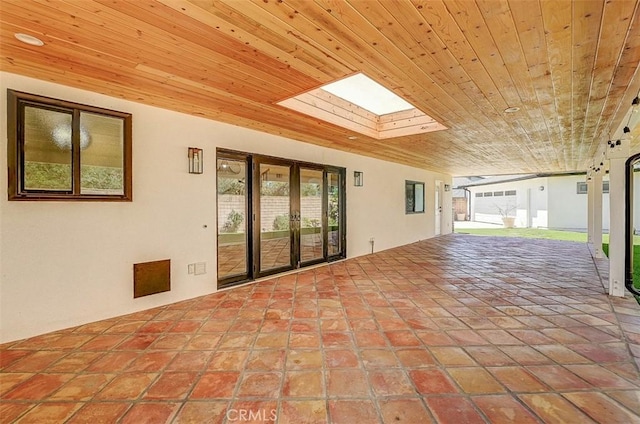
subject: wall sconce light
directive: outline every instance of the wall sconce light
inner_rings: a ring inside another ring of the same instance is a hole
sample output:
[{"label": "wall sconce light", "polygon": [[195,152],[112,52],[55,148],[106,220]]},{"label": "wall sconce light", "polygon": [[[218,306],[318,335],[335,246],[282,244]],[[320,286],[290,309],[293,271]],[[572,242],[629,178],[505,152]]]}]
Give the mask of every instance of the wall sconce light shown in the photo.
[{"label": "wall sconce light", "polygon": [[451,186],[448,184],[444,184],[444,190],[445,192],[449,192],[451,190]]},{"label": "wall sconce light", "polygon": [[363,186],[363,172],[359,171],[354,171],[354,186]]},{"label": "wall sconce light", "polygon": [[188,150],[189,169],[189,173],[194,174],[203,174],[203,150],[199,148],[189,147]]}]

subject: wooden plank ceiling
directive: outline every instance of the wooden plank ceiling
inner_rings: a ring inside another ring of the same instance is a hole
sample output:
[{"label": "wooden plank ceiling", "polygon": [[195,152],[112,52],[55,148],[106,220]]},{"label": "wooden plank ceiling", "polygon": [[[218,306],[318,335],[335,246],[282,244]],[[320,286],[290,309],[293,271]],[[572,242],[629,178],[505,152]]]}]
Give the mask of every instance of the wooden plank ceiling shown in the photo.
[{"label": "wooden plank ceiling", "polygon": [[[349,0],[0,0],[0,70],[7,71],[242,126],[306,142],[457,175],[580,171],[586,170],[602,146],[626,122],[631,102],[640,89],[640,2],[627,0],[566,1],[562,0]],[[425,134],[377,140],[283,108],[275,103],[361,71],[445,125],[449,129]],[[43,48],[30,46],[15,40],[14,33],[28,33],[45,41]],[[640,150],[638,132],[635,128],[632,149]],[[503,113],[508,106],[521,108],[517,113]]]}]

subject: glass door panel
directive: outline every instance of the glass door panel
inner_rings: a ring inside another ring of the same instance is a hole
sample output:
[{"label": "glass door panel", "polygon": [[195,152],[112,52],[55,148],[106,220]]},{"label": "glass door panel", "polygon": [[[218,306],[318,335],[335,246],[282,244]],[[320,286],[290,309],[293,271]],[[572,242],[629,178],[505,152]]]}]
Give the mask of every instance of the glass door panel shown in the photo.
[{"label": "glass door panel", "polygon": [[288,160],[240,152],[217,150],[216,184],[217,188],[218,288],[224,287],[272,274],[329,260],[344,258],[346,250],[345,169],[337,167]]},{"label": "glass door panel", "polygon": [[247,248],[248,244],[247,195],[247,173],[246,160],[227,159],[220,157],[217,161],[217,212],[218,220],[217,224],[218,240],[218,280],[223,280],[235,277],[246,277],[248,273],[248,255]]},{"label": "glass door panel", "polygon": [[303,263],[324,258],[323,240],[324,236],[322,205],[323,201],[323,170],[300,168],[300,261]]},{"label": "glass door panel", "polygon": [[270,163],[259,163],[259,179],[260,239],[260,272],[287,267],[292,267],[291,242],[291,189],[290,185],[291,165],[277,165]]},{"label": "glass door panel", "polygon": [[340,173],[336,172],[327,172],[327,195],[328,199],[327,212],[328,217],[327,221],[328,229],[327,245],[328,249],[328,257],[340,255],[343,253],[343,240],[341,231],[343,215],[342,211],[343,207],[342,203],[343,195],[341,192],[341,182]]}]

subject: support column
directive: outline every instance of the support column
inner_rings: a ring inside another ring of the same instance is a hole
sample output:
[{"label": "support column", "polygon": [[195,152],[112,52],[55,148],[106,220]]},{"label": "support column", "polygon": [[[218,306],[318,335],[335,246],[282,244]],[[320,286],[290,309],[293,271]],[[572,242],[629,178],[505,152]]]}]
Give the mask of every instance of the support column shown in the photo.
[{"label": "support column", "polygon": [[593,175],[593,171],[587,174],[587,182],[586,180],[587,188],[587,234],[588,236],[587,243],[591,245],[593,244],[594,226],[594,192]]},{"label": "support column", "polygon": [[625,242],[625,164],[626,160],[629,156],[629,142],[623,139],[618,146],[612,142],[608,148],[607,155],[610,162],[609,170],[610,182],[610,232],[609,255],[609,294],[613,296],[624,297],[625,291],[625,253],[626,249]]},{"label": "support column", "polygon": [[603,195],[603,169],[599,166],[593,174],[592,183],[593,194],[592,205],[592,239],[593,249],[596,258],[603,258],[605,255],[602,249],[602,217]]}]

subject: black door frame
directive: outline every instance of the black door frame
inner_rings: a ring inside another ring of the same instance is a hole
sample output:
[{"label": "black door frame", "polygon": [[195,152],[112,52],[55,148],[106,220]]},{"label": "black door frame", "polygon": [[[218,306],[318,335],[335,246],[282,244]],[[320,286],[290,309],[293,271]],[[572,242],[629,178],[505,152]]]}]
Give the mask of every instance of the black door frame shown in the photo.
[{"label": "black door frame", "polygon": [[[326,211],[325,218],[326,224],[324,234],[324,241],[325,257],[327,262],[343,259],[346,257],[346,231],[347,227],[346,212],[346,169],[341,167],[329,166],[325,166],[323,191],[324,189],[323,210]],[[330,172],[338,175],[339,196],[338,215],[339,228],[338,229],[338,235],[341,247],[337,253],[332,255],[328,253],[329,216],[328,205],[328,185],[329,181],[328,176]]]},{"label": "black door frame", "polygon": [[[295,245],[294,218],[296,191],[294,187],[295,175],[294,163],[292,161],[259,155],[251,155],[254,180],[251,192],[254,207],[253,210],[254,230],[252,236],[254,256],[253,267],[253,278],[259,278],[278,273],[286,272],[295,268]],[[287,211],[289,218],[289,265],[269,269],[263,271],[261,268],[262,251],[261,236],[261,204],[260,200],[261,194],[261,173],[260,166],[264,164],[278,166],[289,167],[289,211]]]},{"label": "black door frame", "polygon": [[[341,167],[306,162],[224,149],[217,149],[216,163],[221,159],[245,161],[247,172],[245,190],[245,214],[247,218],[246,235],[246,274],[237,275],[217,280],[219,288],[224,288],[293,269],[346,258],[346,169]],[[289,185],[290,208],[289,212],[290,222],[290,265],[261,271],[260,221],[260,164],[271,164],[279,166],[290,166]],[[301,262],[300,229],[300,168],[323,171],[322,222],[323,257],[310,260],[305,262]],[[329,217],[328,210],[328,173],[338,174],[339,180],[339,208],[338,212],[340,248],[337,254],[329,255],[328,250]],[[217,166],[216,168],[216,188],[217,186]],[[219,240],[218,228],[215,229]],[[216,199],[216,211],[219,203]]]}]

